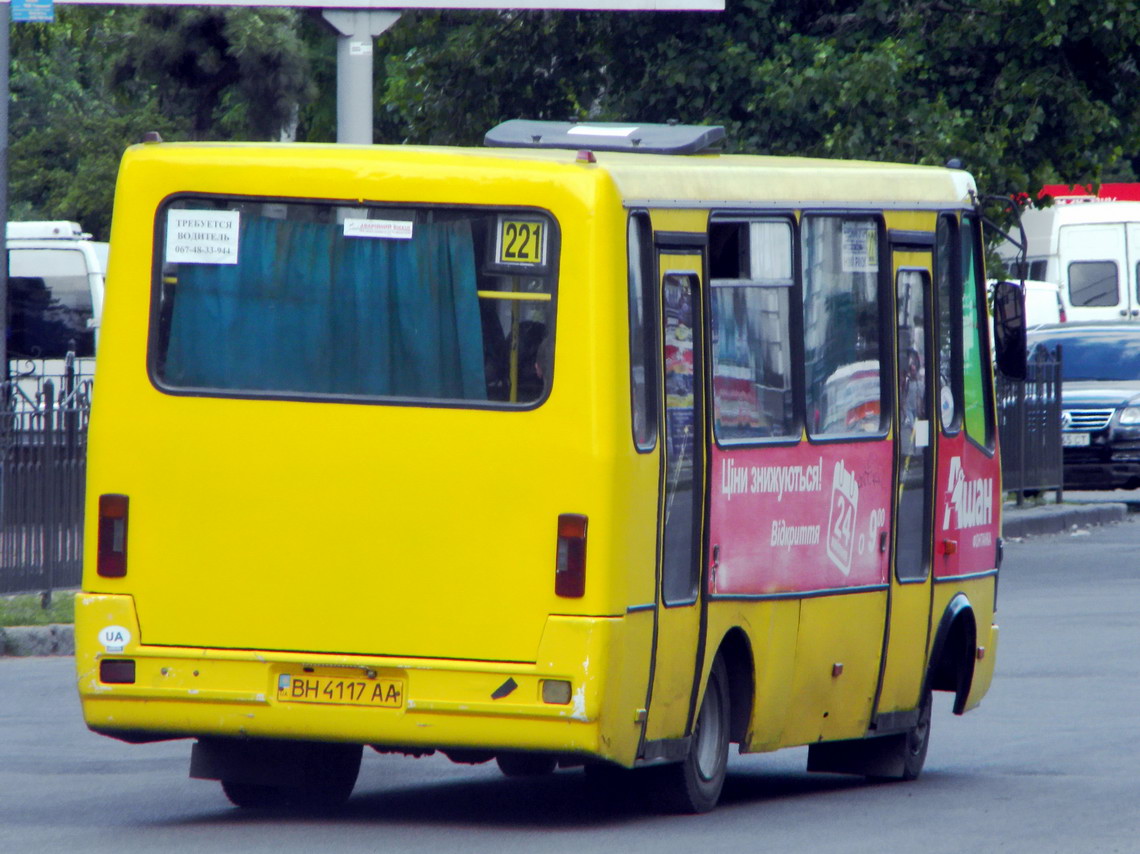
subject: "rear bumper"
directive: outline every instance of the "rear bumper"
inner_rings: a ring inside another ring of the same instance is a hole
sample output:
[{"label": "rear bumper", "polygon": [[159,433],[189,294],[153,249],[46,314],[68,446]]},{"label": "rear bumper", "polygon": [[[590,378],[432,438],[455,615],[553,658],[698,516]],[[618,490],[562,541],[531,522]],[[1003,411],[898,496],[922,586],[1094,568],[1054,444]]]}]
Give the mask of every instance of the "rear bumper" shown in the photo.
[{"label": "rear bumper", "polygon": [[1064,487],[1068,489],[1112,489],[1140,481],[1140,450],[1134,441],[1118,445],[1101,444],[1088,448],[1065,448],[1063,454],[1063,473]]},{"label": "rear bumper", "polygon": [[[624,618],[549,617],[535,662],[487,662],[148,646],[141,643],[133,600],[128,596],[79,594],[76,610],[76,657],[78,688],[87,725],[97,732],[131,741],[210,736],[339,741],[396,749],[495,748],[585,754],[631,764],[638,744],[633,715],[603,715],[608,654],[621,646]],[[306,673],[345,678],[362,684],[397,684],[402,695],[399,705],[380,707],[352,705],[335,702],[295,702],[277,697],[282,675]],[[100,665],[106,659],[134,661],[133,684],[107,684],[100,679]],[[543,702],[543,680],[566,680],[572,687],[569,703]],[[603,723],[623,718],[629,723],[603,731]],[[120,648],[110,629],[128,639]]]}]

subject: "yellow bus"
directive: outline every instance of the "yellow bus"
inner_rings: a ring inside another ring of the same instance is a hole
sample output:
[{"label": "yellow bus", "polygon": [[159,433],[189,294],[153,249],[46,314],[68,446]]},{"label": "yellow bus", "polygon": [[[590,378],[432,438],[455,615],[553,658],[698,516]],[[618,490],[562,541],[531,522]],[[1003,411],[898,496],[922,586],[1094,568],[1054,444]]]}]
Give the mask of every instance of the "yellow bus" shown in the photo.
[{"label": "yellow bus", "polygon": [[90,434],[84,588],[76,608],[78,690],[90,729],[129,742],[192,738],[191,776],[217,780],[237,806],[343,802],[355,784],[363,747],[419,756],[436,750],[459,762],[496,761],[509,776],[582,766],[595,781],[628,772],[669,810],[702,812],[717,804],[732,742],[748,753],[809,744],[809,769],[913,780],[926,758],[932,691],[951,691],[956,714],[977,706],[991,683],[998,633],[993,621],[1000,554],[1000,483],[980,231],[972,177],[957,169],[724,154],[720,127],[508,121],[488,133],[484,148],[142,143],[125,153],[117,187],[111,268]]}]

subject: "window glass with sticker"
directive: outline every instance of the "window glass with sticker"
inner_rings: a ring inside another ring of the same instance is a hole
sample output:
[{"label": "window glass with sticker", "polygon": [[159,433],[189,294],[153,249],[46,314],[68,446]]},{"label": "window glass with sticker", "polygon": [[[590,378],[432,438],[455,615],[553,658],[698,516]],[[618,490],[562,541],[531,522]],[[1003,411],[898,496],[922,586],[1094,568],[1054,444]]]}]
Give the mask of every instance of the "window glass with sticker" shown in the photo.
[{"label": "window glass with sticker", "polygon": [[790,314],[793,278],[793,228],[787,219],[764,220],[714,220],[710,227],[711,323],[712,384],[716,438],[721,442],[738,442],[800,435],[793,402]]},{"label": "window glass with sticker", "polygon": [[812,436],[879,434],[885,431],[880,324],[879,228],[877,218],[848,216],[807,216],[802,227],[803,300],[806,387],[808,432]]},{"label": "window glass with sticker", "polygon": [[547,397],[553,384],[557,230],[554,220],[542,211],[472,207],[350,206],[330,203],[182,197],[160,211],[150,359],[152,376],[159,387],[175,393],[314,398],[385,398],[479,406],[534,406]]}]

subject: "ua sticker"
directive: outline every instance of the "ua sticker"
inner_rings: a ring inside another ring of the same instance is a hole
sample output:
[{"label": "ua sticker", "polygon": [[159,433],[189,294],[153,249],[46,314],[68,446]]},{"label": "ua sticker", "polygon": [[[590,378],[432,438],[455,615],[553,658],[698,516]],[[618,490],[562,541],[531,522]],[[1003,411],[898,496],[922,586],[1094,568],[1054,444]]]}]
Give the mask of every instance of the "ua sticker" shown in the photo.
[{"label": "ua sticker", "polygon": [[131,637],[129,630],[121,626],[108,626],[101,630],[99,634],[99,641],[103,646],[107,652],[114,653],[122,652],[126,645],[130,643]]}]

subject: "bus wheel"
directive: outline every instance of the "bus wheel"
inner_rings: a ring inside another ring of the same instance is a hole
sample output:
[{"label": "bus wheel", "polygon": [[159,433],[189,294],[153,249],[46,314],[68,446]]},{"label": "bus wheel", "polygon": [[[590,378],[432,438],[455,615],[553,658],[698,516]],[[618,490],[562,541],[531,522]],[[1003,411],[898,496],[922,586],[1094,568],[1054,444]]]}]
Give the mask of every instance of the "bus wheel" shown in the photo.
[{"label": "bus wheel", "polygon": [[507,777],[526,777],[543,776],[553,773],[557,765],[557,758],[551,754],[505,753],[496,756],[496,761],[501,772]]},{"label": "bus wheel", "polygon": [[714,662],[691,738],[688,755],[682,762],[653,769],[659,777],[657,781],[657,792],[664,807],[671,812],[690,813],[708,812],[716,806],[723,786],[726,774],[730,733],[730,705],[727,671],[719,655]]},{"label": "bus wheel", "polygon": [[358,777],[362,755],[362,745],[326,744],[316,746],[304,764],[301,785],[289,790],[291,803],[295,806],[304,809],[327,810],[342,806],[350,797]]},{"label": "bus wheel", "polygon": [[[912,781],[918,778],[923,768],[928,750],[930,738],[932,703],[932,692],[928,687],[923,694],[918,711],[918,719],[912,727],[903,733],[870,740],[872,744],[878,742],[881,746],[877,754],[871,757],[875,771],[866,775],[871,779]],[[890,769],[885,772],[879,769]]]},{"label": "bus wheel", "polygon": [[915,725],[906,732],[904,763],[902,779],[908,781],[917,779],[923,768],[929,747],[932,707],[932,691],[926,687],[919,708],[919,716]]},{"label": "bus wheel", "polygon": [[282,749],[289,763],[281,768],[281,776],[290,782],[283,784],[252,782],[240,779],[240,774],[230,779],[223,777],[221,783],[223,791],[234,805],[243,808],[276,808],[288,806],[304,810],[327,810],[343,805],[351,795],[359,772],[362,750],[360,745],[312,744],[291,745]]},{"label": "bus wheel", "polygon": [[222,780],[221,785],[223,792],[232,804],[240,808],[257,809],[266,809],[285,807],[289,802],[289,792],[285,787]]}]

